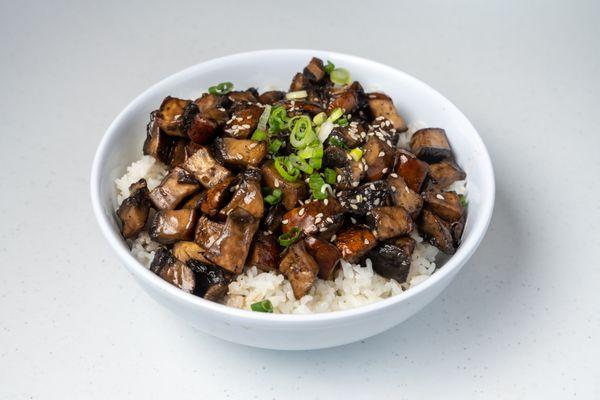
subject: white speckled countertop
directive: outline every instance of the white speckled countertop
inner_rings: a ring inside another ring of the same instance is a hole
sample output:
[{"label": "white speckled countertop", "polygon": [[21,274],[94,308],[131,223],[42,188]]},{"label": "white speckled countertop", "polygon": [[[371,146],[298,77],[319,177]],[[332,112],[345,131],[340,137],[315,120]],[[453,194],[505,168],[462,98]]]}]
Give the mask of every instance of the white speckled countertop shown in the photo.
[{"label": "white speckled countertop", "polygon": [[[135,398],[210,399],[472,399],[600,398],[600,193],[598,189],[600,136],[596,119],[600,102],[600,7],[598,2],[454,2],[450,5],[426,1],[364,6],[355,1],[312,4],[200,2],[168,6],[166,2],[51,2],[25,5],[7,1],[0,5],[0,107],[2,111],[0,207],[0,399],[131,399]],[[477,253],[442,296],[408,322],[370,340],[338,348],[309,352],[275,352],[242,347],[200,334],[156,305],[117,262],[96,226],[89,203],[88,178],[92,156],[106,126],[132,98],[159,79],[197,62],[240,51],[287,47],[320,48],[356,54],[386,63],[421,78],[450,98],[474,123],[489,148],[497,173],[497,203],[490,230]]]}]

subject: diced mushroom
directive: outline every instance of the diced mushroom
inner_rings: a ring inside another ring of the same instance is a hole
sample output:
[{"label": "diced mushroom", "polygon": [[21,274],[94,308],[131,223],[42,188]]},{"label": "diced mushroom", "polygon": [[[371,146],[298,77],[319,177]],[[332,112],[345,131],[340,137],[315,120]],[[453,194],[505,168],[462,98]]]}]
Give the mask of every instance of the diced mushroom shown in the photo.
[{"label": "diced mushroom", "polygon": [[212,221],[205,216],[199,218],[196,228],[194,237],[194,241],[201,246],[205,250],[212,246],[221,235],[224,228],[224,224]]},{"label": "diced mushroom", "polygon": [[427,208],[441,218],[449,222],[454,222],[459,220],[462,216],[464,212],[464,208],[461,204],[459,196],[454,192],[443,192],[439,193],[431,192],[424,193],[424,203]]},{"label": "diced mushroom", "polygon": [[423,209],[418,220],[418,225],[420,232],[426,236],[430,243],[445,253],[451,255],[455,253],[454,242],[451,231],[450,225],[432,212],[427,209]]},{"label": "diced mushroom", "polygon": [[224,218],[233,210],[238,207],[243,209],[250,213],[255,219],[260,220],[264,214],[264,203],[260,185],[260,173],[255,169],[251,170],[246,170],[241,182],[239,183],[231,200],[220,212],[221,217]]},{"label": "diced mushroom", "polygon": [[211,301],[219,301],[227,292],[228,284],[232,281],[233,277],[231,274],[214,265],[207,264],[201,261],[194,260],[190,260],[188,264],[195,273],[196,275],[196,287],[195,294]]},{"label": "diced mushroom", "polygon": [[255,131],[261,116],[263,112],[263,108],[257,105],[251,104],[253,105],[246,105],[242,108],[239,108],[234,111],[231,119],[227,121],[224,128],[224,132],[231,137],[235,138],[244,139],[251,135]]},{"label": "diced mushroom", "polygon": [[272,161],[269,161],[264,163],[261,169],[262,175],[263,185],[267,187],[272,191],[274,189],[280,189],[282,192],[282,203],[286,209],[291,210],[297,205],[299,200],[307,199],[308,193],[307,187],[304,181],[300,180],[293,182],[286,181],[277,171]]},{"label": "diced mushroom", "polygon": [[307,66],[303,70],[304,75],[308,78],[308,80],[316,83],[320,82],[325,76],[325,72],[323,64],[323,61],[318,58],[313,57]]},{"label": "diced mushroom", "polygon": [[307,204],[293,209],[287,212],[283,217],[281,231],[287,233],[295,227],[300,228],[305,235],[317,235],[322,238],[328,239],[340,228],[344,220],[343,214],[343,209],[335,197],[329,197],[328,199],[320,200],[314,200]]},{"label": "diced mushroom", "polygon": [[258,100],[258,95],[255,89],[252,88],[245,91],[233,91],[227,94],[227,98],[233,103],[256,103]]},{"label": "diced mushroom", "polygon": [[174,209],[187,197],[191,195],[200,189],[200,184],[192,174],[183,168],[175,167],[169,173],[156,188],[151,191],[149,197],[155,207],[159,210],[165,210]]},{"label": "diced mushroom", "polygon": [[341,254],[337,247],[331,243],[313,236],[309,236],[305,240],[306,251],[314,258],[318,265],[319,269],[318,276],[322,279],[329,280],[333,280],[335,271],[341,258]]},{"label": "diced mushroom", "polygon": [[207,147],[199,146],[195,153],[192,154],[182,165],[183,168],[192,173],[201,184],[207,188],[211,188],[219,183],[230,175],[230,171],[221,165],[214,159],[206,148]]},{"label": "diced mushroom", "polygon": [[162,210],[155,213],[150,229],[150,235],[153,240],[163,244],[171,244],[177,241],[186,241],[192,239],[194,235],[194,230],[197,220],[197,214],[195,209],[183,209],[179,210]]},{"label": "diced mushroom", "polygon": [[313,102],[308,101],[296,100],[288,100],[282,102],[278,104],[285,108],[288,113],[293,116],[298,115],[305,114],[309,114],[312,116],[324,111],[322,107],[318,104]]},{"label": "diced mushroom", "polygon": [[189,208],[194,209],[200,209],[201,206],[206,196],[206,192],[202,191],[192,196],[183,202],[179,207],[185,209]]},{"label": "diced mushroom", "polygon": [[336,190],[345,190],[355,188],[358,186],[364,174],[365,166],[362,161],[356,161],[350,156],[346,150],[336,146],[331,145],[325,148],[323,162],[326,167],[334,168],[337,176],[337,180],[335,186]]},{"label": "diced mushroom", "polygon": [[403,132],[407,130],[407,126],[403,118],[398,113],[390,97],[381,93],[370,93],[367,95],[369,108],[374,118],[383,117],[391,121],[394,128],[399,132]]},{"label": "diced mushroom", "polygon": [[410,233],[413,229],[413,222],[407,211],[401,207],[374,207],[371,212],[367,217],[369,223],[374,233],[378,240],[384,240]]},{"label": "diced mushroom", "polygon": [[305,89],[308,85],[308,79],[305,75],[301,73],[297,73],[293,78],[290,87],[289,91],[291,92],[298,91]]},{"label": "diced mushroom", "polygon": [[262,221],[262,226],[264,230],[272,232],[276,232],[280,228],[282,220],[283,220],[283,216],[286,212],[286,208],[279,202],[277,205],[271,206]]},{"label": "diced mushroom", "polygon": [[169,162],[169,166],[172,168],[177,166],[184,162],[186,158],[186,148],[188,141],[181,138],[177,138],[174,143],[172,148]]},{"label": "diced mushroom", "polygon": [[140,179],[139,181],[131,185],[129,189],[131,195],[123,201],[117,211],[117,215],[122,223],[121,232],[124,237],[128,239],[136,237],[143,229],[148,218],[149,212],[148,190],[146,182],[144,179]]},{"label": "diced mushroom", "polygon": [[174,244],[172,250],[173,255],[181,262],[186,263],[191,260],[195,260],[204,263],[210,263],[204,256],[205,249],[197,243],[189,241],[179,241]]},{"label": "diced mushroom", "polygon": [[432,185],[441,190],[447,187],[457,181],[464,180],[466,177],[466,173],[457,165],[451,161],[444,160],[438,163],[431,164],[429,167],[429,178]]},{"label": "diced mushroom", "polygon": [[452,151],[444,130],[439,128],[427,128],[419,130],[413,134],[410,142],[411,150],[418,158],[430,163],[435,163],[452,157]]},{"label": "diced mushroom", "polygon": [[200,206],[200,209],[203,213],[212,217],[216,215],[223,206],[231,197],[230,187],[236,179],[232,176],[228,176],[219,183],[206,191],[202,202]]},{"label": "diced mushroom", "polygon": [[215,141],[215,145],[218,154],[225,164],[228,164],[238,166],[258,166],[262,161],[266,155],[268,149],[267,142],[261,140],[260,142],[248,139],[237,139],[225,137],[226,138],[217,138]]},{"label": "diced mushroom", "polygon": [[420,195],[408,187],[408,186],[402,177],[394,174],[391,174],[386,180],[386,181],[390,187],[391,197],[393,204],[403,208],[410,214],[412,218],[416,218],[422,208],[423,200]]},{"label": "diced mushroom", "polygon": [[166,281],[179,288],[189,293],[194,291],[196,284],[194,273],[189,267],[177,259],[166,249],[161,248],[156,253],[151,264],[150,269]]},{"label": "diced mushroom", "polygon": [[227,100],[225,96],[215,94],[205,93],[200,97],[194,101],[197,106],[201,114],[209,110],[224,107]]},{"label": "diced mushroom", "polygon": [[339,232],[335,241],[335,244],[341,254],[343,259],[354,264],[358,263],[361,259],[366,254],[377,245],[377,240],[370,230],[362,227],[355,226]]},{"label": "diced mushroom", "polygon": [[330,113],[337,108],[343,109],[345,114],[354,112],[358,106],[358,96],[356,92],[351,87],[347,87],[342,90],[332,94],[331,102],[329,104],[327,108],[327,112]]},{"label": "diced mushroom", "polygon": [[186,133],[184,129],[184,118],[183,118],[185,109],[191,101],[168,96],[163,101],[156,115],[156,121],[159,127],[168,135],[175,136],[186,137]]},{"label": "diced mushroom", "polygon": [[187,134],[191,141],[198,144],[204,144],[209,142],[218,132],[218,124],[213,120],[206,117],[202,114],[198,113],[190,119],[189,126]]},{"label": "diced mushroom", "polygon": [[221,234],[211,246],[206,249],[205,256],[215,264],[235,274],[240,274],[243,269],[253,237],[258,227],[259,221],[247,211],[240,207],[234,209],[229,213]]},{"label": "diced mushroom", "polygon": [[366,130],[363,124],[358,121],[351,121],[347,126],[343,127],[335,127],[332,131],[330,137],[335,137],[345,143],[349,148],[353,148],[364,145],[366,141]]},{"label": "diced mushroom", "polygon": [[258,232],[255,236],[250,252],[250,254],[246,262],[246,266],[254,266],[263,271],[274,271],[278,269],[280,249],[277,241],[273,235],[266,232]]},{"label": "diced mushroom", "polygon": [[343,209],[350,214],[360,216],[366,215],[373,207],[384,206],[389,205],[390,186],[384,181],[376,181],[374,182],[366,183],[354,189],[340,191],[337,196]]},{"label": "diced mushroom", "polygon": [[143,147],[143,154],[149,155],[166,164],[169,164],[171,159],[171,153],[174,141],[174,138],[168,135],[163,131],[160,128],[156,121],[156,111],[151,116],[151,120],[147,126],[147,135]]},{"label": "diced mushroom", "polygon": [[413,239],[409,237],[402,237],[395,241],[384,243],[369,252],[368,256],[371,260],[373,264],[373,269],[380,275],[387,278],[395,280],[400,283],[405,282],[407,278],[411,263],[411,256],[415,244]]},{"label": "diced mushroom", "polygon": [[315,260],[307,252],[303,241],[299,241],[288,248],[285,252],[278,268],[290,282],[292,287],[295,298],[299,299],[308,293],[316,279],[318,274],[319,268]]},{"label": "diced mushroom", "polygon": [[410,157],[410,153],[406,152],[399,152],[396,162],[395,171],[399,176],[403,178],[408,187],[415,192],[420,193],[427,176],[429,165],[425,162],[414,157]]},{"label": "diced mushroom", "polygon": [[375,136],[371,136],[368,140],[365,146],[364,157],[364,161],[367,167],[368,167],[365,173],[365,179],[368,181],[374,181],[382,179],[386,174],[392,172],[392,168],[394,163],[394,150],[386,143]]},{"label": "diced mushroom", "polygon": [[265,104],[272,105],[277,102],[281,100],[285,97],[285,93],[286,92],[274,90],[276,91],[269,91],[262,93],[259,97],[259,101],[261,104]]}]

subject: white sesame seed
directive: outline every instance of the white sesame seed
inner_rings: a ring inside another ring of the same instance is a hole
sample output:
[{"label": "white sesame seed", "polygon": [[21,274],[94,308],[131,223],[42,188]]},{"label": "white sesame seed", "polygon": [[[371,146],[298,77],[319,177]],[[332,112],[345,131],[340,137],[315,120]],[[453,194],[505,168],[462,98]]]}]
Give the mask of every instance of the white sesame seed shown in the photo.
[{"label": "white sesame seed", "polygon": [[371,190],[376,190],[376,188],[374,184],[372,182],[369,186]]},{"label": "white sesame seed", "polygon": [[408,159],[405,155],[401,155],[400,158],[401,163],[405,163],[409,160]]},{"label": "white sesame seed", "polygon": [[385,152],[384,151],[380,151],[378,155],[378,157],[383,157],[385,156]]},{"label": "white sesame seed", "polygon": [[364,240],[364,244],[367,245],[370,243],[368,239],[365,238]]},{"label": "white sesame seed", "polygon": [[398,178],[398,175],[395,173],[391,173],[390,176],[394,178]]},{"label": "white sesame seed", "polygon": [[355,223],[356,225],[357,221],[355,218],[351,217],[351,221],[354,225]]},{"label": "white sesame seed", "polygon": [[337,236],[334,234],[330,239],[331,242],[334,242],[336,240]]},{"label": "white sesame seed", "polygon": [[318,224],[322,222],[322,218],[318,217],[317,217],[314,222],[316,223],[314,224]]},{"label": "white sesame seed", "polygon": [[396,192],[397,190],[398,189],[394,186],[391,186],[391,188],[392,192]]},{"label": "white sesame seed", "polygon": [[359,182],[357,181],[353,182],[352,183],[352,187],[357,187],[359,184]]},{"label": "white sesame seed", "polygon": [[283,219],[281,223],[285,225],[288,224],[289,220],[287,219]]},{"label": "white sesame seed", "polygon": [[377,206],[380,204],[380,199],[378,198],[377,197],[374,201],[374,205]]},{"label": "white sesame seed", "polygon": [[275,180],[274,183],[275,188],[278,188],[280,185],[279,181],[277,180]]},{"label": "white sesame seed", "polygon": [[301,208],[298,213],[299,217],[300,216],[304,215],[305,211],[305,209],[303,208]]},{"label": "white sesame seed", "polygon": [[387,173],[388,169],[389,168],[385,168],[382,170],[382,173],[385,173],[383,174]]},{"label": "white sesame seed", "polygon": [[326,220],[327,222],[332,223],[334,222],[332,218],[331,217],[327,217]]},{"label": "white sesame seed", "polygon": [[445,200],[444,196],[440,194],[437,194],[436,197],[437,198],[441,200]]},{"label": "white sesame seed", "polygon": [[328,229],[326,227],[322,227],[318,230],[321,232],[324,232]]},{"label": "white sesame seed", "polygon": [[340,181],[341,183],[342,177],[341,175],[337,175],[336,180],[339,184]]},{"label": "white sesame seed", "polygon": [[324,199],[323,203],[325,204],[323,205],[328,205],[329,201],[327,198],[325,199]]},{"label": "white sesame seed", "polygon": [[351,208],[356,210],[357,209],[359,208],[354,204],[350,204],[350,206]]},{"label": "white sesame seed", "polygon": [[410,188],[409,190],[408,186],[405,186],[405,191],[408,193],[410,193]]},{"label": "white sesame seed", "polygon": [[322,218],[323,217],[323,213],[319,213],[314,217],[318,218]]}]

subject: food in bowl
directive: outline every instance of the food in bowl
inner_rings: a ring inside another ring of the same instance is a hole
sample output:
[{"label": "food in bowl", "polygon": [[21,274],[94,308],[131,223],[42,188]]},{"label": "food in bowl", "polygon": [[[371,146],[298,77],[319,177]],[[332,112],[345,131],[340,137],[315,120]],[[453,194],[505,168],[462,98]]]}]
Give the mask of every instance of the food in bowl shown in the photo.
[{"label": "food in bowl", "polygon": [[451,256],[459,245],[467,216],[465,194],[466,175],[454,160],[452,149],[443,129],[429,127],[418,121],[407,124],[389,97],[381,92],[366,93],[358,81],[351,81],[349,72],[314,57],[302,72],[294,75],[289,91],[234,90],[231,82],[218,83],[194,101],[168,96],[150,116],[142,158],[129,166],[125,175],[116,181],[120,205],[117,210],[122,232],[137,259],[162,278],[185,291],[226,305],[261,312],[294,313],[324,312],[352,308],[390,297],[422,282],[435,271],[439,251]]}]

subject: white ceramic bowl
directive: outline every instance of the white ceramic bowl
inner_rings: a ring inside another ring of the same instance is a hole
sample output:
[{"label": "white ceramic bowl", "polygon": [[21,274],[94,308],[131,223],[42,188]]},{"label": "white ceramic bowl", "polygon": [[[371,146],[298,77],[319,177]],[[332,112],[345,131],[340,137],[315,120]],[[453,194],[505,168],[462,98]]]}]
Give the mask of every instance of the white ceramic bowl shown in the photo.
[{"label": "white ceramic bowl", "polygon": [[[124,109],[109,127],[101,142],[94,159],[91,176],[91,196],[94,211],[102,232],[122,262],[142,286],[154,299],[203,332],[234,342],[252,346],[274,349],[312,349],[336,346],[366,338],[384,331],[402,322],[420,310],[437,296],[451,281],[474,252],[485,234],[492,214],[495,190],[492,165],[484,144],[472,124],[451,102],[426,84],[396,69],[358,57],[325,51],[303,50],[266,50],[233,55],[198,64],[164,79],[140,95]],[[407,121],[421,120],[432,126],[445,128],[458,162],[467,173],[469,213],[462,244],[451,258],[425,282],[397,296],[376,303],[351,310],[308,315],[283,315],[259,313],[227,307],[184,292],[169,284],[142,266],[131,254],[120,234],[115,216],[116,196],[114,180],[124,173],[127,165],[140,158],[149,113],[156,108],[167,94],[187,98],[197,98],[203,90],[213,84],[224,81],[233,81],[237,88],[257,87],[259,91],[276,88],[287,89],[293,75],[302,69],[313,56],[332,61],[337,65],[347,68],[355,79],[361,82],[367,91],[378,88],[392,97],[396,106]]]}]

